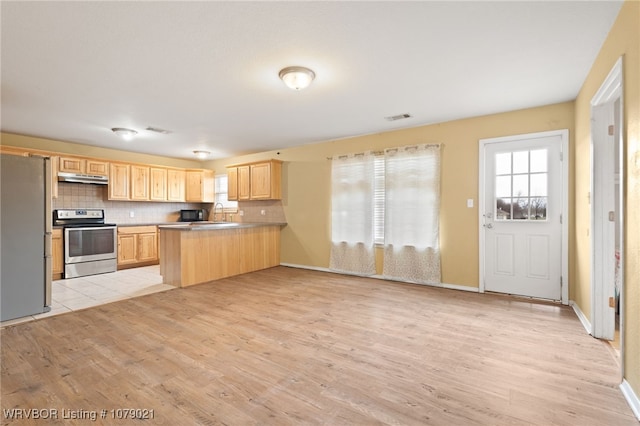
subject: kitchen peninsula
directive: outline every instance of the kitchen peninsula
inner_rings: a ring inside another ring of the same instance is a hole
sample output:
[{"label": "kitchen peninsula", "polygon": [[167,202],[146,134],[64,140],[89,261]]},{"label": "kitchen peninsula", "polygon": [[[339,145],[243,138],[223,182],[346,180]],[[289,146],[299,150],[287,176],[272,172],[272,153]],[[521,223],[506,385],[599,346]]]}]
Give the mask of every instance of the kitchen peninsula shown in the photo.
[{"label": "kitchen peninsula", "polygon": [[280,229],[285,223],[239,223],[225,222],[223,223],[199,223],[159,226],[160,234],[160,272],[163,278],[163,283],[181,287],[193,285],[280,265]]}]

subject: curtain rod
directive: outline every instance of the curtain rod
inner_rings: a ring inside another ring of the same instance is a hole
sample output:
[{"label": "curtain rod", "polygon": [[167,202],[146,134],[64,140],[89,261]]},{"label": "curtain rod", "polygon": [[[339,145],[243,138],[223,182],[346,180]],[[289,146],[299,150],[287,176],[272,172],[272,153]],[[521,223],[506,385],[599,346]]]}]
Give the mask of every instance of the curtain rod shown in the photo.
[{"label": "curtain rod", "polygon": [[[422,146],[427,147],[441,147],[445,145],[442,143],[438,143],[434,144],[423,144],[413,145],[395,148],[388,148],[384,150],[375,151],[371,151],[371,154],[376,155],[383,155],[387,151],[392,151],[405,150],[416,149]],[[365,155],[365,152],[358,152],[360,153],[349,154],[337,156],[338,159],[342,159],[347,158],[351,155],[356,156]],[[335,157],[326,157],[327,160],[333,160]]]}]

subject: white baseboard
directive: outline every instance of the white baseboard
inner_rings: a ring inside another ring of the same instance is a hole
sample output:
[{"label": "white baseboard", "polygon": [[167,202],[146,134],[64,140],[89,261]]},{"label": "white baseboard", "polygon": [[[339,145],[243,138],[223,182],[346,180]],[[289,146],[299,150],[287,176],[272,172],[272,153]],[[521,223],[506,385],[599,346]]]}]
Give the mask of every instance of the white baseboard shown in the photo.
[{"label": "white baseboard", "polygon": [[636,418],[640,421],[640,399],[631,387],[629,383],[624,379],[620,386],[623,395],[630,406]]},{"label": "white baseboard", "polygon": [[[378,279],[385,280],[388,279],[380,275],[369,275],[349,274],[341,272],[334,271],[330,269],[322,267],[317,267],[304,265],[285,263],[280,263],[281,266],[319,271],[324,272],[346,275],[352,275]],[[421,284],[421,283],[417,285],[422,285],[456,290],[472,292],[478,293],[480,290],[476,287],[458,285],[442,283],[438,284]],[[399,280],[391,280],[398,282],[404,282]],[[412,284],[417,284],[415,283],[409,283]]]},{"label": "white baseboard", "polygon": [[590,322],[584,314],[576,303],[572,300],[569,301],[569,306],[571,306],[588,334],[592,334],[592,326]]}]

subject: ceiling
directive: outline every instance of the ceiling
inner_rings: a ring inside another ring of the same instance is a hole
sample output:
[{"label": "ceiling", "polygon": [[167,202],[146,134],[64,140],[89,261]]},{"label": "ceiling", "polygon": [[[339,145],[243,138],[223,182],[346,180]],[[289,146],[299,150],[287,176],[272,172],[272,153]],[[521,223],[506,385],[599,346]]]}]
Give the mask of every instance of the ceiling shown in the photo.
[{"label": "ceiling", "polygon": [[[567,101],[574,100],[621,6],[622,1],[436,2],[20,2],[1,1],[1,131],[137,152],[192,159],[194,149],[211,151],[210,159],[227,157]],[[304,91],[291,91],[278,78],[279,69],[299,64],[315,70],[316,80]],[[137,138],[126,143],[111,131],[114,126],[138,130]],[[385,117],[408,113],[410,118],[388,122]],[[146,131],[147,126],[168,130],[170,135]]]}]

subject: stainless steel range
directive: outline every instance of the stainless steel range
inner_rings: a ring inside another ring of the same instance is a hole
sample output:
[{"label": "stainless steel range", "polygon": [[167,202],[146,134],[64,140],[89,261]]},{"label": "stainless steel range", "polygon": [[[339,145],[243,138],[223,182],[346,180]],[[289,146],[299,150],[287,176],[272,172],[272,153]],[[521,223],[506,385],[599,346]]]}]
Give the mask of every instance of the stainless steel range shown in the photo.
[{"label": "stainless steel range", "polygon": [[69,278],[113,272],[117,271],[117,236],[115,224],[105,224],[104,209],[59,209],[53,211],[53,226],[63,226],[64,234],[64,278]]}]

